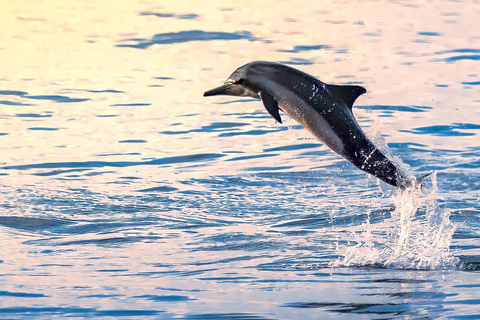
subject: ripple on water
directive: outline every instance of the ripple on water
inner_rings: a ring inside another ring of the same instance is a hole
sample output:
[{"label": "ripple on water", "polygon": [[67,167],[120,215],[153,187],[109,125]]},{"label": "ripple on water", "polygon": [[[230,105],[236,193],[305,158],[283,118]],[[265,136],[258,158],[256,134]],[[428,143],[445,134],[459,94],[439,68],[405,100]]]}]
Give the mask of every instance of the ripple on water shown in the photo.
[{"label": "ripple on water", "polygon": [[[443,62],[452,63],[459,61],[466,60],[471,60],[476,61],[480,60],[480,49],[465,48],[461,48],[459,49],[455,49],[438,51],[434,53],[434,55],[443,56],[448,55],[452,55],[444,58],[435,58],[430,61],[434,62],[443,61]],[[459,53],[461,54],[459,55],[455,55]]]},{"label": "ripple on water", "polygon": [[261,39],[255,37],[252,33],[247,31],[230,32],[211,32],[199,30],[190,30],[188,31],[184,31],[156,34],[150,39],[142,39],[134,38],[121,40],[121,42],[133,42],[133,44],[128,44],[122,43],[115,45],[118,47],[127,47],[141,49],[146,49],[155,44],[163,44],[168,45],[193,41],[205,41],[224,40],[222,41],[240,40],[245,39],[251,41],[260,41]]},{"label": "ripple on water", "polygon": [[400,132],[407,132],[417,134],[425,134],[437,136],[453,137],[458,136],[473,136],[477,134],[474,132],[465,132],[465,130],[476,130],[480,129],[480,125],[476,124],[464,123],[454,123],[450,125],[439,125],[423,127],[414,128],[410,130],[400,130]]}]

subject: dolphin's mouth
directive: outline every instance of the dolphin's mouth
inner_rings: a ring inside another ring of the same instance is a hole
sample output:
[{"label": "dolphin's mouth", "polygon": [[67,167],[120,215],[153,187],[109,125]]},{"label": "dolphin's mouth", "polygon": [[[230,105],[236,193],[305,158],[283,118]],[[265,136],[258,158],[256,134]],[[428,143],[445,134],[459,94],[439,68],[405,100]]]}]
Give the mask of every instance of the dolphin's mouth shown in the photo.
[{"label": "dolphin's mouth", "polygon": [[231,95],[236,96],[241,95],[243,90],[241,90],[239,85],[231,83],[227,83],[219,87],[204,92],[204,97],[218,95]]}]

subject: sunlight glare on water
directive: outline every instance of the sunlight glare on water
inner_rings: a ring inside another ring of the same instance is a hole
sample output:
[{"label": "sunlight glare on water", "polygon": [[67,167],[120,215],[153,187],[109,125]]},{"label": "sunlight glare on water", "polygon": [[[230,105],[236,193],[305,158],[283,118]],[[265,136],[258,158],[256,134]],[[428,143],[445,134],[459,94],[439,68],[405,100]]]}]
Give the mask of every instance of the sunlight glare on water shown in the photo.
[{"label": "sunlight glare on water", "polygon": [[[479,4],[474,1],[261,1],[79,1],[0,1],[0,319],[45,319],[86,318],[255,320],[276,319],[479,319],[480,230],[480,107],[480,38],[478,34]],[[324,146],[287,115],[281,114],[283,124],[275,123],[260,101],[244,97],[202,97],[205,91],[221,85],[236,68],[256,59],[287,64],[331,84],[364,86],[368,91],[355,102],[353,113],[368,136],[412,178],[434,171],[423,190],[399,190],[385,186]]]}]

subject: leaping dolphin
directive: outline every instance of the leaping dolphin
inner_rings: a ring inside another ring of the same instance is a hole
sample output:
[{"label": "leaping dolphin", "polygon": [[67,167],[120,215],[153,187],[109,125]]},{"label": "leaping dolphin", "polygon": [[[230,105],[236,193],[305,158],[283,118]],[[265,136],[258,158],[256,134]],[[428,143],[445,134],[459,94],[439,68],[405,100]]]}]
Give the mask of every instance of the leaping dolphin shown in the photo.
[{"label": "leaping dolphin", "polygon": [[224,95],[245,96],[261,99],[267,111],[277,122],[282,123],[279,112],[279,108],[303,126],[318,139],[358,168],[393,186],[404,188],[414,184],[414,180],[404,175],[367,137],[357,122],[353,114],[352,107],[355,100],[367,90],[360,86],[326,84],[316,78],[296,69],[278,63],[262,61],[254,61],[236,69],[226,81],[224,85],[205,92],[204,96]]}]

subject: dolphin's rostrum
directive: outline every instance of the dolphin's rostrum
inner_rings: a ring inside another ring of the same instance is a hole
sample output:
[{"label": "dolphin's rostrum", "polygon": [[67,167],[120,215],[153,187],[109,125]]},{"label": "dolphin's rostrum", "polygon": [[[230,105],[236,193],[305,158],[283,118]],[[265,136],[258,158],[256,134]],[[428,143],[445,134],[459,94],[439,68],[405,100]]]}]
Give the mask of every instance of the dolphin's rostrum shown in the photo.
[{"label": "dolphin's rostrum", "polygon": [[372,175],[393,186],[402,187],[410,186],[414,181],[403,175],[400,171],[367,137],[357,122],[352,111],[352,105],[359,96],[366,92],[365,88],[358,86],[325,84],[316,78],[291,67],[277,63],[262,61],[253,61],[235,70],[222,86],[205,92],[204,96],[222,95],[243,96],[250,96],[262,100],[267,111],[277,122],[282,123],[279,109],[288,114],[326,145],[360,169]]}]

